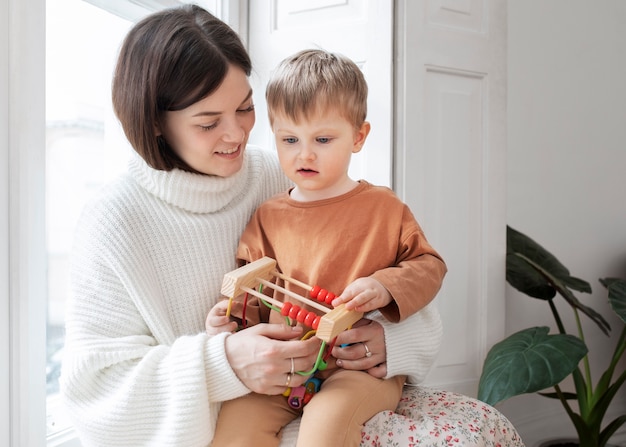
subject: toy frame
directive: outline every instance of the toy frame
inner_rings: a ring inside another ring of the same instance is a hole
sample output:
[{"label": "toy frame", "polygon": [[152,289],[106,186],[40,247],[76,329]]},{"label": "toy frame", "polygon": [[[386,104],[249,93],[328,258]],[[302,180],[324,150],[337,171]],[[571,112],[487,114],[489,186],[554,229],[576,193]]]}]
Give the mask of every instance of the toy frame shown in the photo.
[{"label": "toy frame", "polygon": [[276,261],[269,257],[264,257],[245,265],[224,275],[221,292],[225,296],[229,298],[229,313],[230,311],[230,304],[235,297],[247,292],[252,295],[264,300],[282,309],[285,304],[254,289],[256,285],[260,284],[282,293],[322,312],[315,335],[319,339],[329,343],[341,332],[352,326],[355,322],[362,318],[364,313],[345,309],[344,303],[333,309],[329,309],[317,302],[272,283],[270,280],[275,277],[279,278],[296,285],[305,290],[313,291],[315,287],[309,285],[284,275],[276,270]]}]

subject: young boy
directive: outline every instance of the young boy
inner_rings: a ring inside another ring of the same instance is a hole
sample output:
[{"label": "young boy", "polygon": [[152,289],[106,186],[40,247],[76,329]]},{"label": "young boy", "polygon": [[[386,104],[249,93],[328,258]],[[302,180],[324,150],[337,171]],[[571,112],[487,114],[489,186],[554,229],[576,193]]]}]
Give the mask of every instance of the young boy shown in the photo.
[{"label": "young boy", "polygon": [[[418,311],[431,302],[440,288],[446,269],[445,263],[428,242],[408,207],[399,200],[390,189],[351,179],[348,174],[351,155],[360,151],[370,131],[370,125],[366,120],[367,84],[359,68],[346,57],[319,50],[305,50],[283,61],[273,75],[266,92],[270,124],[274,133],[281,167],[295,185],[292,189],[273,198],[261,205],[249,223],[240,241],[237,256],[243,262],[250,262],[265,256],[275,259],[279,270],[287,276],[340,294],[332,302],[333,307],[345,302],[346,308],[364,312],[378,310],[390,321],[397,322]],[[224,403],[221,408],[213,446],[239,445],[278,446],[281,428],[298,416],[302,416],[297,446],[359,446],[363,424],[379,411],[396,409],[406,377],[376,378],[366,372],[340,369],[331,361],[328,368],[315,374],[323,380],[321,388],[302,409],[291,408],[284,396],[267,396],[252,394]],[[225,316],[220,318],[207,318],[207,330],[212,333],[234,328]],[[261,306],[252,321],[284,321],[284,317]],[[375,355],[363,344],[365,358]],[[287,375],[287,388],[293,372],[293,359],[292,372]],[[290,283],[283,285],[299,293]],[[247,316],[254,312],[252,307],[247,307]]]}]

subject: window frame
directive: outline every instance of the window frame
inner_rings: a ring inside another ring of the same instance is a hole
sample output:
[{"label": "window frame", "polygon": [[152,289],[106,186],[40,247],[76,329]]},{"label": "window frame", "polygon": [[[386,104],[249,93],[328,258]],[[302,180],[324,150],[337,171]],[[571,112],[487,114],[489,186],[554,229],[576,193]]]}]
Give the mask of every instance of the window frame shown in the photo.
[{"label": "window frame", "polygon": [[0,113],[0,167],[0,214],[6,216],[0,225],[0,245],[2,256],[0,263],[0,303],[3,309],[0,324],[4,331],[0,351],[2,365],[9,365],[2,373],[0,383],[4,396],[0,414],[0,445],[32,447],[44,445],[46,429],[45,380],[46,352],[46,287],[45,212],[44,154],[45,148],[45,0],[22,1],[18,0],[0,0],[3,33],[0,39],[0,57],[3,69],[0,75],[0,90],[4,99]]}]

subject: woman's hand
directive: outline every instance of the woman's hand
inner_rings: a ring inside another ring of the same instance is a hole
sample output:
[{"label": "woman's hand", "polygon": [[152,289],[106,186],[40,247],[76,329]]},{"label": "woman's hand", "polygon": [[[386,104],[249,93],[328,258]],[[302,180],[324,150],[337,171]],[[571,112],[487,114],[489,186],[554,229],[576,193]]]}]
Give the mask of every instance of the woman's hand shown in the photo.
[{"label": "woman's hand", "polygon": [[338,335],[331,355],[336,358],[336,365],[342,368],[352,370],[364,370],[374,377],[381,378],[385,377],[387,373],[386,361],[387,359],[386,348],[383,328],[379,323],[366,319],[361,319],[350,329],[342,332]]},{"label": "woman's hand", "polygon": [[226,354],[230,365],[240,380],[251,390],[257,393],[271,395],[281,394],[289,387],[296,387],[302,385],[310,377],[294,373],[298,371],[307,371],[311,370],[316,360],[320,345],[319,339],[313,337],[305,341],[298,340],[303,336],[303,329],[299,327],[291,327],[281,324],[259,324],[227,336],[225,343]]}]

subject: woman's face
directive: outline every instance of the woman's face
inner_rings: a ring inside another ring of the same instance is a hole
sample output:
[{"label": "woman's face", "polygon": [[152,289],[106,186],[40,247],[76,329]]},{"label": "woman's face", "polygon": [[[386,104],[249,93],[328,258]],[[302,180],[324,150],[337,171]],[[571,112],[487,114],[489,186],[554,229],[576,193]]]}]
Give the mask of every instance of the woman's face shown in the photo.
[{"label": "woman's face", "polygon": [[251,130],[255,122],[255,114],[251,88],[244,70],[231,65],[221,85],[212,94],[182,110],[166,112],[163,125],[159,132],[180,158],[192,168],[201,173],[223,177],[228,177],[238,172],[242,166],[245,147]]}]

